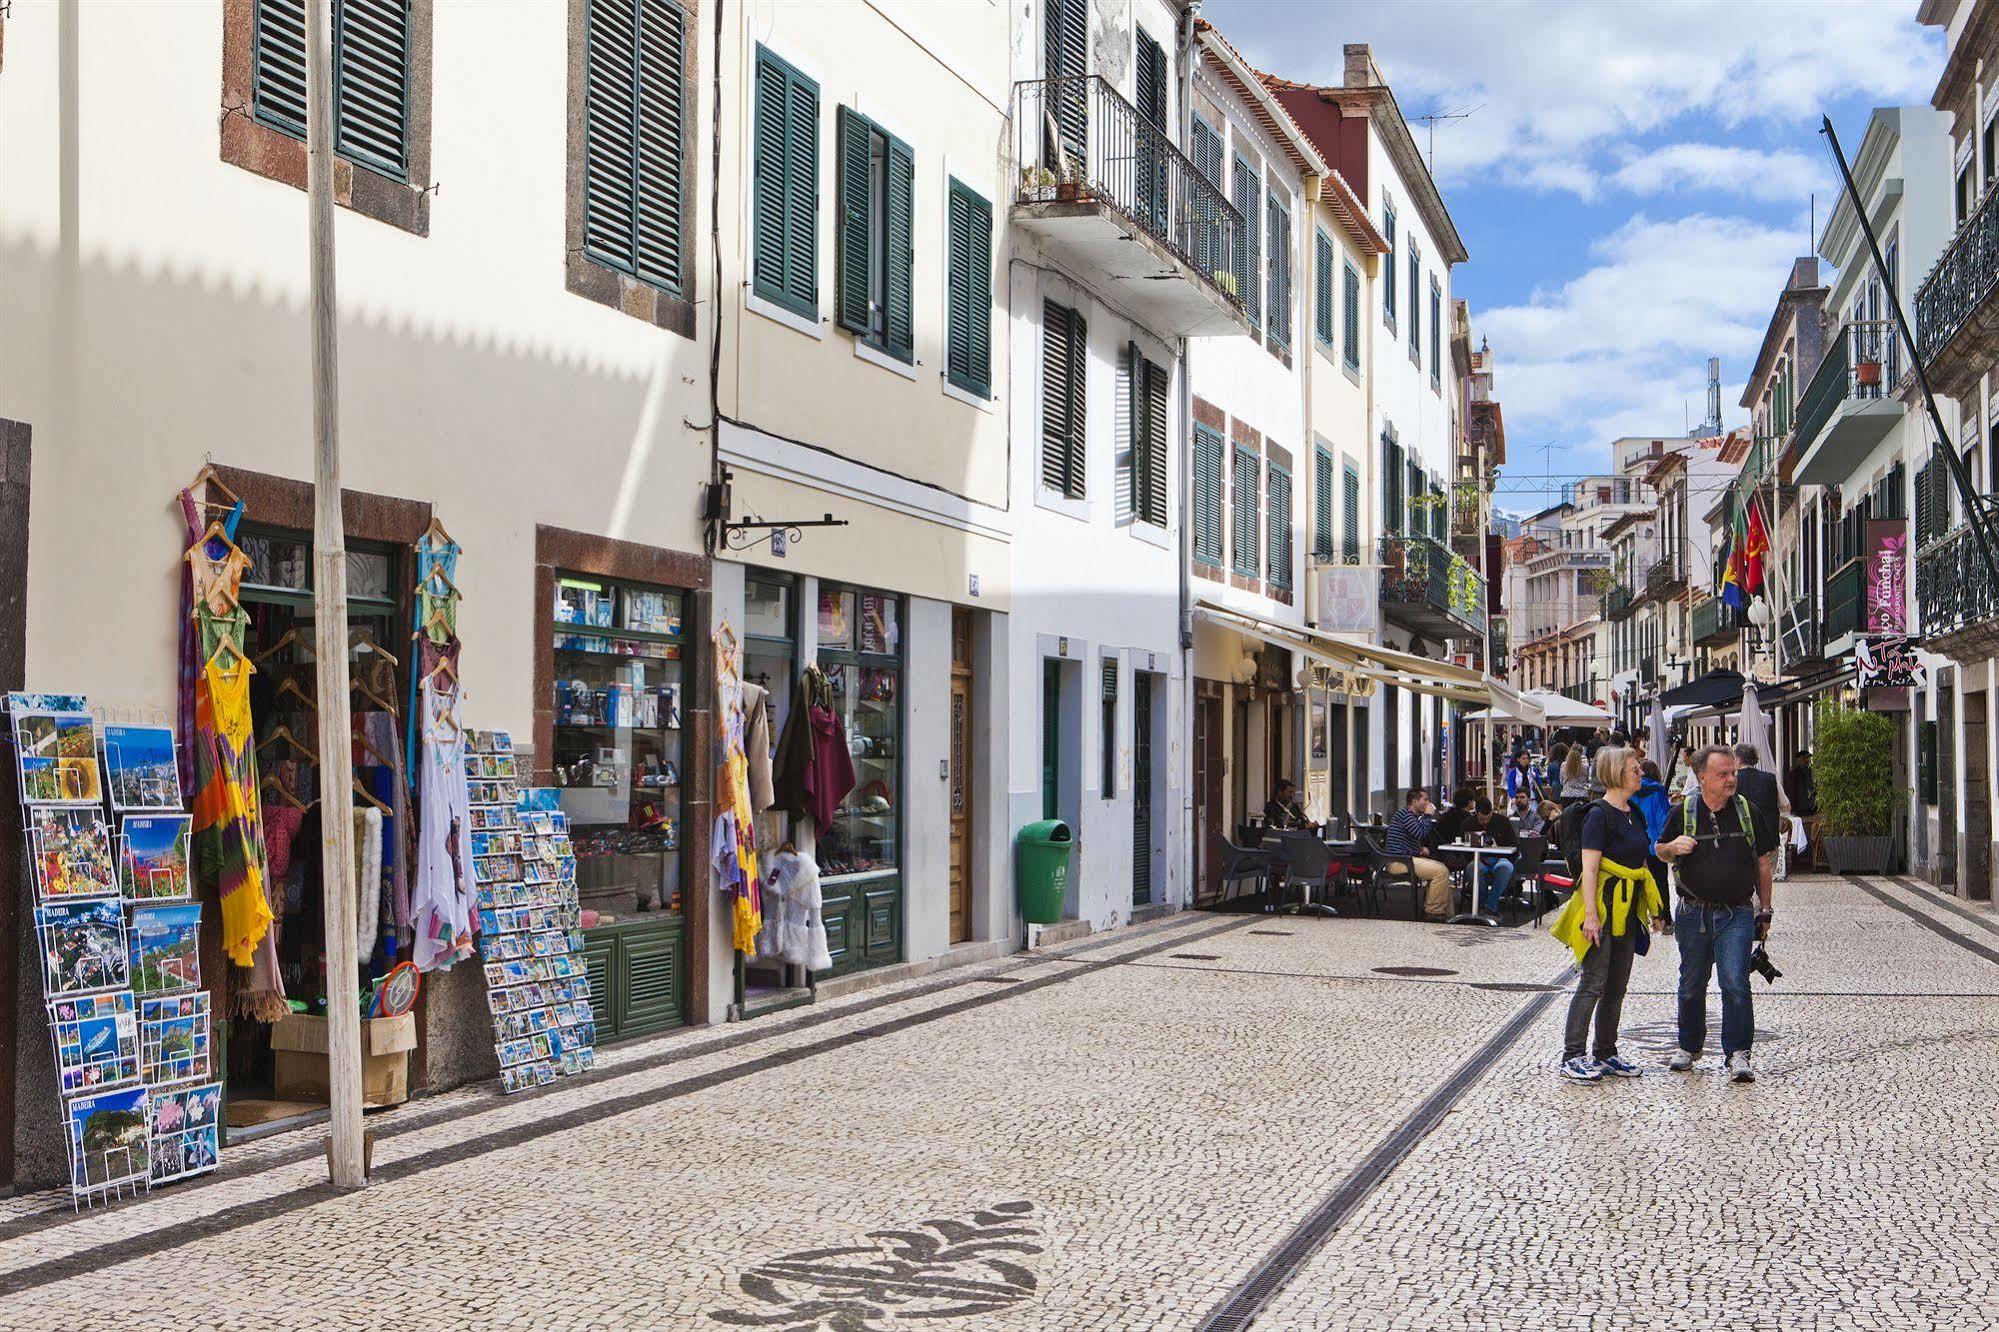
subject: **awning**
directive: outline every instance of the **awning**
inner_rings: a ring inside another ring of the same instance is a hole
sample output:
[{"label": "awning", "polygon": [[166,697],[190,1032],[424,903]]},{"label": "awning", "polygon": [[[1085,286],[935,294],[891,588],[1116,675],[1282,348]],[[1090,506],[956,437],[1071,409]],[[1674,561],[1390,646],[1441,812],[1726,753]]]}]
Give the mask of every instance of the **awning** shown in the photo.
[{"label": "awning", "polygon": [[1472,704],[1491,704],[1495,699],[1531,711],[1531,706],[1519,692],[1474,670],[1377,645],[1356,643],[1307,627],[1282,624],[1252,614],[1203,604],[1194,609],[1197,618],[1290,650],[1340,670],[1408,690]]},{"label": "awning", "polygon": [[1710,671],[1697,679],[1663,692],[1660,700],[1669,708],[1679,705],[1707,706],[1738,702],[1744,685],[1744,678],[1739,672],[1723,669]]},{"label": "awning", "polygon": [[[1480,719],[1490,716],[1497,721],[1511,721],[1538,726],[1569,726],[1611,722],[1615,720],[1607,711],[1552,691],[1534,690],[1522,695],[1494,681],[1495,707],[1471,715]],[[1510,701],[1500,695],[1501,690],[1512,696]]]}]

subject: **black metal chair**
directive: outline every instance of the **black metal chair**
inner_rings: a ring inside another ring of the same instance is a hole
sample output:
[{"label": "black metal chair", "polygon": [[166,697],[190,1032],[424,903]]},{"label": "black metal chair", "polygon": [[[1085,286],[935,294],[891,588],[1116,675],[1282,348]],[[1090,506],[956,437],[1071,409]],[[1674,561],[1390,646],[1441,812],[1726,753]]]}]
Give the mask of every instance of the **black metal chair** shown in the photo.
[{"label": "black metal chair", "polygon": [[1222,841],[1222,862],[1220,876],[1220,897],[1217,906],[1225,910],[1231,900],[1231,888],[1254,882],[1258,894],[1267,902],[1270,894],[1270,880],[1277,867],[1270,853],[1260,849],[1242,846],[1224,837]]},{"label": "black metal chair", "polygon": [[[1277,895],[1280,899],[1294,884],[1300,888],[1300,897],[1294,909],[1301,914],[1338,915],[1337,910],[1328,903],[1313,903],[1310,893],[1315,885],[1331,895],[1333,878],[1338,868],[1332,851],[1312,830],[1295,830],[1276,833],[1278,852],[1283,860],[1282,876]],[[1281,904],[1266,909],[1282,909]]]},{"label": "black metal chair", "polygon": [[1367,892],[1376,914],[1380,914],[1382,902],[1388,890],[1395,888],[1407,888],[1411,894],[1412,919],[1420,919],[1425,888],[1415,874],[1412,857],[1388,854],[1385,831],[1363,829],[1357,839],[1366,850],[1369,866]]},{"label": "black metal chair", "polygon": [[1540,923],[1548,903],[1548,898],[1573,887],[1573,877],[1560,873],[1547,859],[1547,838],[1540,836],[1520,838],[1514,883],[1515,888],[1524,890],[1535,913],[1536,925]]}]

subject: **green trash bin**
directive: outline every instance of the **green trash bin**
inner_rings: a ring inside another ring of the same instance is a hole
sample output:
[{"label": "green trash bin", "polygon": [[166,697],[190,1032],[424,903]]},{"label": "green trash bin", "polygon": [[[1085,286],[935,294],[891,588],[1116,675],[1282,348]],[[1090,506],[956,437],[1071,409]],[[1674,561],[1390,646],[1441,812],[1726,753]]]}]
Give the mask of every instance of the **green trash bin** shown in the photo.
[{"label": "green trash bin", "polygon": [[1062,820],[1043,820],[1024,825],[1017,835],[1017,879],[1021,913],[1026,923],[1047,925],[1059,922],[1068,884],[1070,865],[1075,843],[1070,827]]}]

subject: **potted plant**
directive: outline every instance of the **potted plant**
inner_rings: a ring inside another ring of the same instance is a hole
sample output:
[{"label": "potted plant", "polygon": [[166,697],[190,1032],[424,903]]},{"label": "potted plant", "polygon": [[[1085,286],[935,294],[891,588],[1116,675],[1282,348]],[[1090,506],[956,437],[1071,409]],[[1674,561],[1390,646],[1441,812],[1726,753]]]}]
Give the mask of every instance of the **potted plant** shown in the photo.
[{"label": "potted plant", "polygon": [[1854,708],[1832,699],[1822,699],[1815,709],[1815,734],[1811,767],[1819,802],[1822,840],[1830,869],[1838,874],[1887,874],[1893,855],[1892,822],[1897,793],[1894,782],[1894,725],[1887,716]]},{"label": "potted plant", "polygon": [[1876,388],[1880,386],[1882,378],[1882,363],[1878,360],[1861,360],[1854,365],[1855,383],[1862,388]]}]

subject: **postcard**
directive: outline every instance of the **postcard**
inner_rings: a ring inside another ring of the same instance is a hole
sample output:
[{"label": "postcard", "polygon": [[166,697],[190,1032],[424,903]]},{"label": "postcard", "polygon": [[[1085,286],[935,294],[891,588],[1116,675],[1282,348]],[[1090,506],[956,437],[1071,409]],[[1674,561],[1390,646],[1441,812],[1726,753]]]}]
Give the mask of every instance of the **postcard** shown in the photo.
[{"label": "postcard", "polygon": [[131,987],[138,995],[154,994],[199,987],[198,936],[201,906],[198,902],[166,905],[143,905],[133,908],[130,939]]},{"label": "postcard", "polygon": [[104,895],[117,892],[110,828],[105,818],[97,809],[40,807],[28,811],[28,835],[38,889],[43,900],[65,897]]},{"label": "postcard", "polygon": [[122,820],[123,851],[120,866],[120,892],[130,901],[186,899],[190,894],[189,859],[191,815],[182,813],[128,815]]},{"label": "postcard", "polygon": [[210,1023],[206,991],[174,998],[142,1000],[139,1024],[141,1067],[145,1081],[154,1088],[194,1080],[204,1080],[211,1076]]},{"label": "postcard", "polygon": [[117,899],[96,899],[51,902],[36,908],[35,919],[41,945],[45,992],[51,998],[99,990],[127,988],[129,976],[124,911]]},{"label": "postcard", "polygon": [[28,804],[99,804],[102,799],[95,722],[88,712],[61,713],[23,712],[15,710],[14,723],[23,803]]},{"label": "postcard", "polygon": [[60,1001],[49,1006],[60,1090],[64,1095],[136,1082],[141,1078],[138,1035],[133,1012],[133,997],[125,991]]},{"label": "postcard", "polygon": [[149,1127],[152,1180],[157,1183],[213,1170],[219,1160],[219,1104],[222,1090],[219,1082],[156,1093],[152,1100],[151,1122]]},{"label": "postcard", "polygon": [[183,803],[177,764],[174,732],[170,727],[107,725],[103,728],[103,746],[113,811],[180,809]]},{"label": "postcard", "polygon": [[73,1189],[82,1192],[147,1178],[148,1169],[148,1090],[142,1086],[76,1096],[67,1102],[70,1157]]}]

